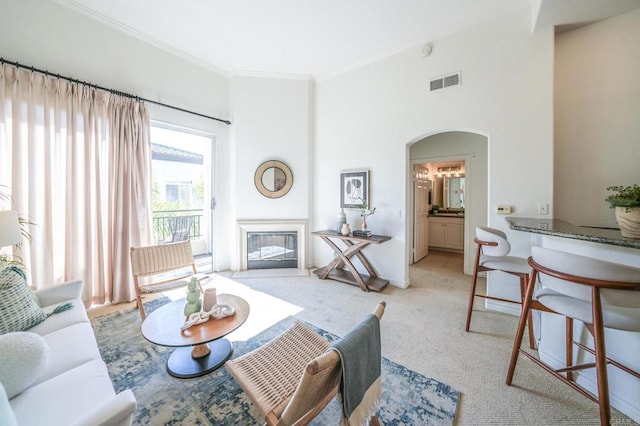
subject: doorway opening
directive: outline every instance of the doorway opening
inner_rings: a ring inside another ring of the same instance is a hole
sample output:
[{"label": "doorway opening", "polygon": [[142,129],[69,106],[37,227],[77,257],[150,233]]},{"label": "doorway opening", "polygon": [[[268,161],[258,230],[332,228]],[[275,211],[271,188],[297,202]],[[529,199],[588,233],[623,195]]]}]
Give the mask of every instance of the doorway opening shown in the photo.
[{"label": "doorway opening", "polygon": [[197,130],[179,127],[163,123],[153,122],[151,128],[152,158],[152,225],[153,243],[158,244],[180,241],[190,240],[198,272],[210,272],[215,264],[213,250],[214,226],[212,203],[213,198],[214,136]]},{"label": "doorway opening", "polygon": [[417,262],[429,254],[429,250],[444,251],[456,253],[464,253],[464,222],[466,202],[465,160],[451,161],[427,162],[414,164],[414,187],[413,214],[414,220],[413,263]]},{"label": "doorway opening", "polygon": [[[456,253],[463,253],[463,272],[468,275],[472,274],[473,268],[474,242],[475,227],[487,224],[488,186],[488,138],[483,134],[460,131],[447,131],[424,137],[409,146],[409,173],[408,184],[412,185],[408,191],[407,240],[411,242],[408,255],[410,265],[431,254],[431,249]],[[431,205],[429,206],[429,192],[431,196]],[[423,178],[422,188],[419,177]],[[427,196],[427,202],[422,201]]]}]

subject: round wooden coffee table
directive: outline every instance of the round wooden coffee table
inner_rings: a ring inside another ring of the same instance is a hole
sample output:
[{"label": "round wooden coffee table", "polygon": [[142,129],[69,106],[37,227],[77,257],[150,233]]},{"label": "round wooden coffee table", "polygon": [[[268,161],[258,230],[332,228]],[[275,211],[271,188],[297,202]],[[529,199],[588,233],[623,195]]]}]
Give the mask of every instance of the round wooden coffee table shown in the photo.
[{"label": "round wooden coffee table", "polygon": [[207,322],[193,326],[183,331],[179,328],[185,323],[184,307],[186,303],[185,299],[171,302],[157,309],[147,316],[141,327],[142,334],[149,342],[163,346],[176,347],[167,362],[167,370],[170,375],[180,378],[192,378],[206,374],[222,366],[230,357],[233,351],[233,347],[230,341],[222,338],[242,325],[247,319],[250,309],[248,303],[243,299],[237,296],[228,294],[218,294],[217,303],[235,307],[235,314],[221,319],[210,318]]}]

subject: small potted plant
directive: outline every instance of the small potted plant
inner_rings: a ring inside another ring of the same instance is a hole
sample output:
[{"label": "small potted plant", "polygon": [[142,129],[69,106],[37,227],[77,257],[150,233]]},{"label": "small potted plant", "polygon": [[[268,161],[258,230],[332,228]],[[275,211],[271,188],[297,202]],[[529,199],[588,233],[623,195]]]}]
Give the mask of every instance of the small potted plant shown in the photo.
[{"label": "small potted plant", "polygon": [[620,228],[621,234],[626,237],[633,238],[640,238],[640,187],[637,183],[631,186],[612,186],[605,188],[609,191],[613,192],[604,199],[609,203],[610,208],[615,208],[616,219]]},{"label": "small potted plant", "polygon": [[363,217],[362,230],[366,231],[368,227],[367,222],[367,217],[371,216],[371,215],[375,214],[376,210],[376,206],[372,209],[367,209],[366,206],[362,208],[361,207],[361,211],[360,216]]}]

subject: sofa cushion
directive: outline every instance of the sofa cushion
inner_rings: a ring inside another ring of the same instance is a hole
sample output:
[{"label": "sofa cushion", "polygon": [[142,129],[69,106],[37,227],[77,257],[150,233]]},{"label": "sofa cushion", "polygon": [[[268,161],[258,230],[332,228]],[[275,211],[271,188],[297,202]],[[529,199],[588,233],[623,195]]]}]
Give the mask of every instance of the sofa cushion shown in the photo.
[{"label": "sofa cushion", "polygon": [[[101,359],[99,350],[90,323],[78,323],[50,333],[43,336],[50,349],[49,361],[46,367],[42,373],[33,383],[36,384],[43,382],[92,360]],[[45,323],[51,321],[55,316],[47,320]]]},{"label": "sofa cushion", "polygon": [[8,426],[17,426],[18,424],[4,388],[0,381],[0,424]]},{"label": "sofa cushion", "polygon": [[29,388],[9,401],[20,425],[42,425],[46,419],[46,426],[67,426],[77,419],[84,417],[91,413],[94,409],[115,396],[115,392],[107,371],[106,365],[100,360],[93,360],[39,384]]},{"label": "sofa cushion", "polygon": [[12,398],[34,383],[41,374],[45,370],[49,356],[49,346],[42,337],[36,334],[28,332],[11,332],[0,336],[0,352],[2,355],[2,363],[0,363],[0,381],[3,385],[9,398]]},{"label": "sofa cushion", "polygon": [[32,296],[31,290],[28,288],[25,274],[21,269],[16,266],[10,266],[0,270],[0,334],[11,332],[23,331],[28,329],[43,321],[47,318],[47,314],[43,311]]},{"label": "sofa cushion", "polygon": [[50,315],[53,311],[59,304],[42,307],[43,311],[50,316],[44,321],[27,330],[42,335],[44,335],[72,325],[80,323],[89,323],[86,311],[82,302],[80,299],[73,299],[61,303],[70,302],[73,306],[72,308],[54,315]]}]

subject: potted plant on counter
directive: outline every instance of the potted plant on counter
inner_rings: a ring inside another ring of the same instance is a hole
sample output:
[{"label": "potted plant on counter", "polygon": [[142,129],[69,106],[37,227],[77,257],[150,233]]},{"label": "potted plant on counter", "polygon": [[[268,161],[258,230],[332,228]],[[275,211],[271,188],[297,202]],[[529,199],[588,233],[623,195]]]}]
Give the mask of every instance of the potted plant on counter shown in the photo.
[{"label": "potted plant on counter", "polygon": [[615,208],[616,219],[620,228],[621,234],[625,237],[640,239],[640,186],[636,184],[632,186],[612,186],[605,188],[609,191],[613,192],[604,199],[609,203],[611,208]]}]

